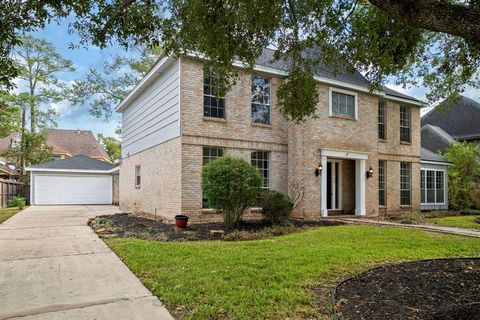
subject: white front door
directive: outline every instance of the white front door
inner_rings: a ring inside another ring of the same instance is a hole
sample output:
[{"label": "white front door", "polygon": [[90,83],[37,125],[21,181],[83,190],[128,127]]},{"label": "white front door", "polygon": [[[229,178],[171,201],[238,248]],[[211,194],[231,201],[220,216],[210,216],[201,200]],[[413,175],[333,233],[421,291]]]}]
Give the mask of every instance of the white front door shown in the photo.
[{"label": "white front door", "polygon": [[341,168],[342,163],[341,160],[328,160],[327,165],[327,210],[341,210],[342,204],[341,206],[342,200],[342,172]]}]

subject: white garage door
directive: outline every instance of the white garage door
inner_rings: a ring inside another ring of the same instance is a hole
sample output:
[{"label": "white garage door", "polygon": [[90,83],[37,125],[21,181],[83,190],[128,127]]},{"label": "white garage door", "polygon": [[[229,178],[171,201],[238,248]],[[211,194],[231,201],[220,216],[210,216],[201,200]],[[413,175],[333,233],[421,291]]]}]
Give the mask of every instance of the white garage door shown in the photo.
[{"label": "white garage door", "polygon": [[34,188],[34,204],[112,204],[112,175],[84,175],[62,174],[35,174],[33,186]]}]

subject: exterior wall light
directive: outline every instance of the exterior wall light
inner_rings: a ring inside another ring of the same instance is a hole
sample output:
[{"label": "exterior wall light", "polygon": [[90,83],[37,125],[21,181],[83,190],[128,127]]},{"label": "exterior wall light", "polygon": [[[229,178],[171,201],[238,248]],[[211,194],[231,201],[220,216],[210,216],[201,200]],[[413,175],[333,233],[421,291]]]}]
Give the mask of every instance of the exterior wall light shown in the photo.
[{"label": "exterior wall light", "polygon": [[317,167],[316,169],[315,167],[315,176],[317,177],[322,173],[323,167],[321,163],[319,163]]},{"label": "exterior wall light", "polygon": [[366,177],[369,178],[373,177],[373,169],[371,166],[368,171],[366,173]]}]

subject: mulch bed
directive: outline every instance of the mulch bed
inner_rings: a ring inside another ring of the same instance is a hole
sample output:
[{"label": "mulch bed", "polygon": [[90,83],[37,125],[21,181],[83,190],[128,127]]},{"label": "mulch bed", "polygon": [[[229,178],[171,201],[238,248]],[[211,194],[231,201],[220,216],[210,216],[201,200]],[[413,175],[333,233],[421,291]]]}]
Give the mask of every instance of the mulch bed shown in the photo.
[{"label": "mulch bed", "polygon": [[292,220],[288,226],[276,227],[272,228],[260,220],[245,221],[234,231],[230,233],[226,233],[223,222],[190,224],[184,229],[177,228],[174,223],[160,221],[133,214],[122,213],[108,216],[101,216],[90,219],[88,223],[96,233],[103,236],[125,237],[134,237],[142,239],[169,241],[190,241],[213,240],[223,239],[224,240],[249,240],[291,233],[313,227],[331,226],[342,225],[342,222],[324,220],[314,221]]},{"label": "mulch bed", "polygon": [[334,293],[334,298],[336,313],[339,319],[420,319],[469,320],[480,319],[480,259],[470,258],[460,259],[442,259],[417,261],[393,265],[388,265],[372,269],[355,277],[346,280],[338,285]]}]

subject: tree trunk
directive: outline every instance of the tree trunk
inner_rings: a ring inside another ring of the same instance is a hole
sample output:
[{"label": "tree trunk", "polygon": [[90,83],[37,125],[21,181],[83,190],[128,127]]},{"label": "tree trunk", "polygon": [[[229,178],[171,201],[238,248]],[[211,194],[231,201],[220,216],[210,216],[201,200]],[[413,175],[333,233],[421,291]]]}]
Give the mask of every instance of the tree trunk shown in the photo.
[{"label": "tree trunk", "polygon": [[392,0],[369,0],[369,2],[389,17],[405,23],[411,26],[417,27],[432,31],[445,33],[463,38],[476,45],[480,45],[480,12],[477,8],[453,3],[448,1],[430,0],[406,0],[402,1]]},{"label": "tree trunk", "polygon": [[25,174],[25,168],[26,164],[25,157],[25,137],[26,117],[26,109],[22,107],[22,121],[21,130],[20,149],[20,154],[21,174],[21,178],[23,178]]}]

